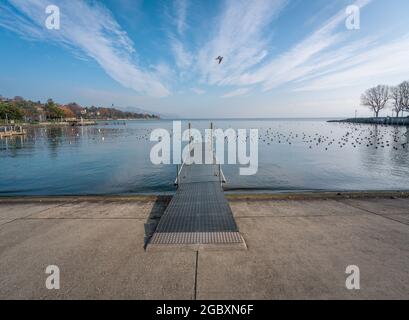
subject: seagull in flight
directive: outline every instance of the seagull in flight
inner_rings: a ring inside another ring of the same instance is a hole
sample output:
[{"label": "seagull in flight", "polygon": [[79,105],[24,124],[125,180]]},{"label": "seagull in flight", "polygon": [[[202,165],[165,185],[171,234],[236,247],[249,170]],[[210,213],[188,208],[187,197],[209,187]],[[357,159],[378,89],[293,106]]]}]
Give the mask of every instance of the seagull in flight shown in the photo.
[{"label": "seagull in flight", "polygon": [[218,60],[219,62],[219,66],[221,64],[224,58],[225,57],[219,56],[214,60]]}]

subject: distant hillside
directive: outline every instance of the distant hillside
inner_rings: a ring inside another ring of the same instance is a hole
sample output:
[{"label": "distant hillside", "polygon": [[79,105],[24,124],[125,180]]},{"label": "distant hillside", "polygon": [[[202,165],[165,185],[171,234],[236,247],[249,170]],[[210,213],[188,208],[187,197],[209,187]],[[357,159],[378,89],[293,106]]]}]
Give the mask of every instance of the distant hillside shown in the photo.
[{"label": "distant hillside", "polygon": [[139,108],[140,107],[135,107],[127,106],[129,107],[121,108],[119,109],[126,111],[139,113],[146,114],[153,114],[162,119],[176,119],[180,118],[180,116],[176,114],[166,113],[162,113],[154,112]]},{"label": "distant hillside", "polygon": [[19,97],[15,97],[11,99],[0,97],[0,119],[5,120],[4,119],[22,121],[41,121],[61,119],[80,119],[78,118],[104,120],[114,119],[159,119],[159,116],[148,112],[138,112],[124,111],[111,107],[97,107],[93,106],[89,107],[84,107],[74,102],[64,105],[55,102],[51,99],[48,99],[46,103],[36,102]]}]

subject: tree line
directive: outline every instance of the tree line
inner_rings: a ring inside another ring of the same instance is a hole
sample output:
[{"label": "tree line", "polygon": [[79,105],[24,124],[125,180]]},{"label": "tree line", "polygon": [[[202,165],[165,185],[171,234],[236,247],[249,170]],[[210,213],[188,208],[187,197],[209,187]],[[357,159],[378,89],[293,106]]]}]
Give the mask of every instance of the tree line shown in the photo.
[{"label": "tree line", "polygon": [[111,108],[97,107],[83,107],[74,102],[66,105],[62,105],[54,102],[52,99],[48,99],[46,103],[42,103],[39,101],[35,102],[18,96],[11,99],[3,98],[0,94],[0,120],[8,120],[34,122],[41,121],[52,121],[64,119],[77,119],[81,118],[88,119],[152,119],[159,118],[153,114],[146,114],[129,112],[125,112],[112,107]]},{"label": "tree line", "polygon": [[387,108],[391,108],[397,117],[403,116],[405,112],[409,112],[409,81],[405,81],[400,84],[396,86],[379,85],[375,87],[368,89],[361,97],[361,105],[369,107],[373,111],[376,118],[378,118],[380,111]]}]

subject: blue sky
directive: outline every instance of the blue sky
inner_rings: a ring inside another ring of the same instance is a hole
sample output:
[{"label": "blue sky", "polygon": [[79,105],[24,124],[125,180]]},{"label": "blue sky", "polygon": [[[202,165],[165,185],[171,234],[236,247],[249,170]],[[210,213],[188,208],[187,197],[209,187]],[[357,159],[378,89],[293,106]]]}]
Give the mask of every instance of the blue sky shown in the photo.
[{"label": "blue sky", "polygon": [[[365,108],[359,106],[359,96],[366,88],[380,84],[394,85],[409,78],[409,1],[405,0],[195,0],[109,0],[103,1],[63,0],[0,0],[0,94],[9,97],[20,95],[30,99],[43,101],[50,97],[62,103],[75,101],[83,105],[134,107],[186,117],[323,117],[352,116],[357,108],[360,115],[371,114]],[[45,26],[46,15],[45,8],[50,4],[58,5],[61,13],[61,30],[48,30]],[[347,30],[345,8],[350,5],[360,6],[361,26],[359,30]],[[214,59],[220,55],[225,58],[220,66]]]}]

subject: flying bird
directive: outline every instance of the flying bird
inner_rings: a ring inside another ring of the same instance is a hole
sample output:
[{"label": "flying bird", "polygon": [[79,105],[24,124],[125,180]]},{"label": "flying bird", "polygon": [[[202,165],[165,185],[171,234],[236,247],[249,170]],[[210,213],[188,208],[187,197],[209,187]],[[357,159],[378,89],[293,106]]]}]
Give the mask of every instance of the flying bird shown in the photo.
[{"label": "flying bird", "polygon": [[219,56],[215,59],[219,61],[219,66],[221,64],[224,58],[225,57]]}]

